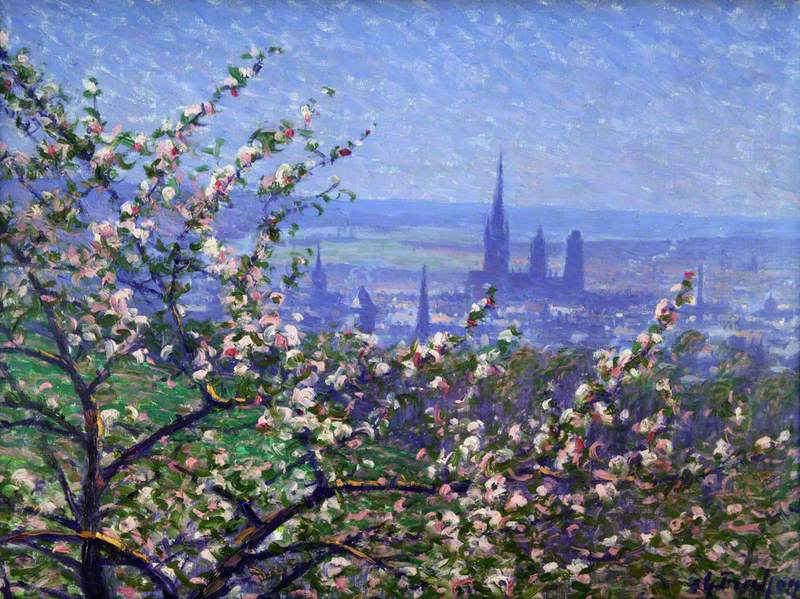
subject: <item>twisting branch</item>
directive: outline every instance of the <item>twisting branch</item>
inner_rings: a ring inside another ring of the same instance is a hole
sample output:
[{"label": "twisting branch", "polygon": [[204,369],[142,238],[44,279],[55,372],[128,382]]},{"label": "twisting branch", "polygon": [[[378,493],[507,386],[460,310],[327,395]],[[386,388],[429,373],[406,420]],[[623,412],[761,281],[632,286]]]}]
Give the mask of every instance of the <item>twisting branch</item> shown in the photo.
[{"label": "twisting branch", "polygon": [[[85,411],[93,406],[90,397],[86,393],[87,387],[83,378],[72,359],[66,337],[59,323],[53,307],[46,302],[42,302],[42,308],[47,318],[50,331],[59,350],[60,359],[63,363],[63,369],[71,380],[80,398]],[[47,295],[47,290],[34,272],[30,261],[19,248],[11,244],[7,244],[19,266],[25,269],[27,278],[38,295]]]},{"label": "twisting branch", "polygon": [[64,366],[62,360],[56,356],[45,351],[26,347],[22,347],[15,344],[11,346],[0,347],[0,354],[12,354],[12,353],[24,355],[61,368]]},{"label": "twisting branch", "polygon": [[36,428],[61,435],[68,435],[70,434],[66,429],[62,429],[49,422],[45,419],[37,417],[33,417],[15,421],[10,421],[0,420],[0,430],[8,429],[29,427]]},{"label": "twisting branch", "polygon": [[107,482],[113,478],[121,468],[126,467],[147,454],[163,437],[170,437],[178,431],[191,427],[214,411],[218,406],[223,408],[226,404],[206,404],[201,408],[183,416],[179,415],[170,423],[161,427],[140,441],[130,446],[115,460],[101,471],[103,479]]},{"label": "twisting branch", "polygon": [[[210,487],[211,491],[222,498],[235,504],[244,517],[253,525],[257,526],[263,524],[263,520],[254,509],[250,501],[241,499],[220,485],[215,484]],[[188,476],[195,482],[200,482],[201,478],[195,473],[179,464],[175,463],[168,466]]]},{"label": "twisting branch", "polygon": [[46,448],[43,448],[46,463],[54,470],[66,501],[76,521],[81,521],[81,513],[69,484],[65,474],[55,455]]},{"label": "twisting branch", "polygon": [[[301,502],[280,509],[263,519],[263,525],[246,529],[237,536],[238,549],[217,566],[209,582],[201,589],[190,595],[190,599],[214,599],[225,596],[229,589],[230,578],[240,571],[245,566],[244,558],[256,548],[278,528],[293,518],[308,510],[320,506],[325,500],[344,492],[358,493],[367,492],[399,492],[435,495],[442,484],[429,485],[393,480],[386,484],[378,481],[336,480],[333,485],[318,485],[312,493]],[[449,484],[453,492],[462,492],[469,488],[471,481],[457,481]]]},{"label": "twisting branch", "polygon": [[312,569],[330,557],[333,553],[329,551],[323,551],[309,560],[297,564],[288,571],[269,591],[258,595],[258,599],[270,599],[276,596],[276,593],[287,588],[297,580],[299,579]]},{"label": "twisting branch", "polygon": [[42,404],[33,401],[22,388],[17,380],[12,374],[10,369],[6,363],[0,360],[0,379],[5,380],[14,396],[7,395],[3,398],[6,405],[10,407],[30,410],[38,413],[54,423],[55,432],[82,441],[83,436],[82,432],[55,411]]},{"label": "twisting branch", "polygon": [[178,595],[173,581],[150,564],[146,556],[138,551],[129,549],[117,540],[102,534],[89,531],[74,533],[52,530],[36,530],[32,531],[19,531],[0,538],[0,545],[24,545],[45,553],[57,560],[67,559],[69,564],[78,568],[79,573],[84,566],[79,562],[58,554],[40,545],[36,541],[51,542],[63,542],[81,544],[88,539],[98,544],[110,557],[99,562],[104,566],[120,565],[133,567],[158,585],[166,599],[178,599]]},{"label": "twisting branch", "polygon": [[[81,599],[79,596],[73,595],[66,592],[36,586],[32,584],[22,581],[16,581],[10,584],[12,585],[29,591],[33,591],[47,597],[52,597],[55,599]],[[13,597],[13,595],[9,595],[8,597]]]},{"label": "twisting branch", "polygon": [[2,586],[0,586],[0,593],[3,599],[13,599],[13,592],[12,594],[10,583],[7,577],[7,574],[4,563],[0,562],[0,578],[2,578]]},{"label": "twisting branch", "polygon": [[340,541],[332,540],[301,542],[283,548],[278,552],[268,550],[247,556],[248,563],[290,553],[311,553],[312,557],[296,564],[286,573],[266,592],[258,595],[259,598],[267,599],[271,597],[275,597],[278,592],[287,588],[306,573],[333,555],[338,554],[350,555],[382,569],[395,572],[395,568],[355,547],[354,544],[378,527],[371,527],[349,536]]}]

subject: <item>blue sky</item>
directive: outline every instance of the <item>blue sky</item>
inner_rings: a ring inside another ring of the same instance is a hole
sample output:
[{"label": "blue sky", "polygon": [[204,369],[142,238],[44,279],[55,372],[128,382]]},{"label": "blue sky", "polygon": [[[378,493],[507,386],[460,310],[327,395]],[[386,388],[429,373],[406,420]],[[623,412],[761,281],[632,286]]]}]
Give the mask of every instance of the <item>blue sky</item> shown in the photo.
[{"label": "blue sky", "polygon": [[389,197],[490,202],[497,151],[502,145],[506,158],[506,198],[511,203],[732,215],[800,216],[800,133],[798,95],[800,72],[800,3],[736,2],[357,2],[147,2],[28,0],[0,0],[0,9],[13,43],[22,43],[72,90],[79,91],[81,78],[94,74],[105,90],[103,113],[133,129],[149,130],[179,108],[201,99],[250,45],[283,45],[287,54],[271,59],[260,80],[218,120],[233,151],[255,125],[297,117],[299,105],[326,84],[338,89],[336,97],[322,100],[321,138],[331,142],[377,123],[374,137],[337,173],[363,198]]}]

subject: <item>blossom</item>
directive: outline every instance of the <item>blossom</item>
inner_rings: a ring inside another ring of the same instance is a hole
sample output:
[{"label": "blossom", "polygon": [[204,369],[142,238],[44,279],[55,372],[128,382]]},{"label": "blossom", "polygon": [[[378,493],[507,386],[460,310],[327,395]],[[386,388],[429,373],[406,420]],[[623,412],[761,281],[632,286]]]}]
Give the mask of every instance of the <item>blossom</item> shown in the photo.
[{"label": "blossom", "polygon": [[740,504],[731,504],[726,507],[726,513],[729,515],[734,515],[741,512],[743,508],[744,507]]},{"label": "blossom", "polygon": [[37,481],[36,476],[32,473],[25,469],[16,469],[11,476],[11,481],[18,486],[25,486],[31,491],[35,488]]},{"label": "blossom", "polygon": [[772,443],[771,437],[767,436],[763,436],[756,441],[755,444],[756,447],[763,450],[769,449]]},{"label": "blossom", "polygon": [[201,251],[210,257],[215,258],[219,255],[220,251],[220,247],[218,242],[215,237],[208,237],[203,243],[201,247]]},{"label": "blossom", "polygon": [[509,511],[527,505],[528,501],[519,491],[514,491],[510,498],[508,500],[504,508]]},{"label": "blossom", "polygon": [[462,449],[466,452],[473,452],[477,451],[480,447],[480,439],[476,436],[472,435],[467,437],[462,444]]},{"label": "blossom", "polygon": [[316,394],[313,388],[306,387],[304,388],[294,388],[292,396],[292,400],[297,403],[306,408],[309,408],[315,405],[315,400]]},{"label": "blossom", "polygon": [[673,451],[673,447],[672,442],[668,439],[662,438],[658,439],[655,445],[655,449],[657,453],[665,456],[669,456]]},{"label": "blossom", "polygon": [[718,456],[722,459],[727,458],[731,453],[731,446],[727,441],[723,439],[719,439],[716,444],[713,454]]},{"label": "blossom", "polygon": [[549,573],[554,571],[558,569],[559,567],[558,563],[556,562],[549,562],[545,564],[544,563],[543,569],[545,573]]},{"label": "blossom", "polygon": [[626,457],[621,455],[613,456],[609,461],[609,471],[621,478],[623,478],[628,475],[629,470],[629,466],[628,461]]},{"label": "blossom", "polygon": [[9,37],[7,32],[2,30],[0,30],[0,48],[7,48],[9,43]]},{"label": "blossom", "polygon": [[248,164],[252,163],[258,152],[255,147],[249,146],[244,146],[239,149],[237,153],[237,157],[242,164]]},{"label": "blossom", "polygon": [[587,563],[579,559],[574,559],[570,564],[566,566],[566,569],[570,571],[573,575],[577,576],[581,572],[588,567]]},{"label": "blossom", "polygon": [[311,108],[305,104],[300,107],[300,113],[303,118],[305,122],[306,126],[310,125],[312,117],[312,113]]},{"label": "blossom", "polygon": [[184,111],[184,116],[189,119],[199,114],[203,111],[203,106],[200,104],[194,104],[187,107]]},{"label": "blossom", "polygon": [[379,362],[375,367],[375,371],[376,376],[383,376],[390,372],[391,368],[388,363],[383,362]]},{"label": "blossom", "polygon": [[171,186],[166,186],[162,191],[162,197],[164,201],[168,203],[172,201],[175,197],[176,193],[175,189]]},{"label": "blossom", "polygon": [[292,182],[293,169],[291,165],[285,163],[280,165],[276,171],[275,176],[275,181],[279,186],[284,187],[288,185]]},{"label": "blossom", "polygon": [[96,94],[98,90],[96,82],[90,79],[84,79],[82,82],[85,91],[89,92],[91,94]]},{"label": "blossom", "polygon": [[658,458],[656,454],[649,450],[643,450],[639,452],[642,459],[642,465],[646,467],[651,465],[656,462]]},{"label": "blossom", "polygon": [[581,401],[587,398],[591,392],[591,388],[587,383],[583,383],[576,389],[575,393],[575,397],[576,401]]},{"label": "blossom", "polygon": [[595,491],[600,499],[605,502],[611,501],[616,497],[618,492],[614,484],[609,482],[604,484],[599,484],[595,486]]},{"label": "blossom", "polygon": [[604,538],[601,542],[601,544],[607,547],[614,547],[617,543],[618,539],[618,535],[612,535],[612,536]]}]

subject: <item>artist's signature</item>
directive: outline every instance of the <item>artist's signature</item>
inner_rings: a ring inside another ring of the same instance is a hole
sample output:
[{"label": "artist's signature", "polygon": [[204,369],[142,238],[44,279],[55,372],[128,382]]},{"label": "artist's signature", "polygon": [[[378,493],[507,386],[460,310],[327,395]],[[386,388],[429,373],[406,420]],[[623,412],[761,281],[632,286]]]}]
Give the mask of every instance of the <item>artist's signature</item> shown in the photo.
[{"label": "artist's signature", "polygon": [[690,588],[693,593],[703,592],[706,598],[713,598],[718,596],[718,591],[732,589],[736,597],[766,599],[775,599],[789,597],[793,599],[800,597],[800,579],[783,576],[773,576],[771,571],[767,569],[762,569],[761,576],[757,578],[742,578],[733,572],[725,571],[718,575],[708,571],[703,578],[698,578],[693,581]]}]

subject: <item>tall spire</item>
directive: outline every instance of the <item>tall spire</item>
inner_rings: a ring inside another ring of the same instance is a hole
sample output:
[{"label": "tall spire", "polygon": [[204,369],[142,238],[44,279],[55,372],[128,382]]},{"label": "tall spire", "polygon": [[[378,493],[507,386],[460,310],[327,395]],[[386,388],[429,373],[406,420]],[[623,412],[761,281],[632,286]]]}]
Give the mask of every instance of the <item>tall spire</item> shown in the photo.
[{"label": "tall spire", "polygon": [[494,191],[492,207],[486,226],[484,236],[485,251],[484,258],[484,271],[496,275],[506,275],[509,271],[509,229],[503,206],[503,159],[501,150],[499,155],[497,177]]},{"label": "tall spire", "polygon": [[317,244],[316,261],[315,266],[311,274],[312,284],[316,293],[324,294],[327,293],[327,278],[321,259],[321,249],[319,241]]},{"label": "tall spire", "polygon": [[418,340],[426,340],[430,334],[430,318],[426,270],[426,266],[423,266],[420,287],[416,325],[414,336]]},{"label": "tall spire", "polygon": [[503,159],[502,148],[499,154],[496,181],[493,198],[492,214],[492,218],[502,223],[505,219],[503,201]]}]

